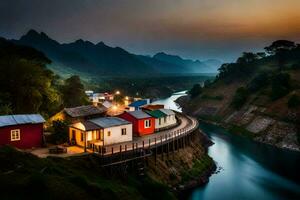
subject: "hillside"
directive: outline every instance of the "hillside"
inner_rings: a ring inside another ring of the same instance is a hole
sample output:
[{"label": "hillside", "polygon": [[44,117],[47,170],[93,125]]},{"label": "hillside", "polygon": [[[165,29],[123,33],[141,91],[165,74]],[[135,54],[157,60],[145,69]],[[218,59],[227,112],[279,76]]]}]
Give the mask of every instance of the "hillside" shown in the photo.
[{"label": "hillside", "polygon": [[[67,76],[70,74],[78,74],[83,75],[87,80],[88,77],[107,76],[134,75],[156,74],[193,73],[214,73],[221,63],[216,60],[208,60],[207,64],[199,61],[185,60],[178,56],[173,56],[162,53],[159,53],[152,57],[149,56],[135,55],[119,47],[111,47],[101,42],[94,44],[90,42],[79,39],[71,43],[64,43],[62,44],[51,38],[43,32],[39,33],[34,30],[30,30],[27,34],[23,35],[19,40],[13,40],[14,43],[33,47],[43,52],[47,57],[53,61],[49,68],[63,76]],[[176,62],[173,58],[177,58]]]},{"label": "hillside", "polygon": [[289,149],[300,150],[300,131],[299,127],[300,117],[300,46],[288,41],[281,40],[275,42],[266,48],[266,53],[245,53],[234,63],[223,64],[219,71],[220,72],[214,82],[210,83],[207,82],[199,95],[191,99],[181,99],[180,102],[184,107],[186,111],[201,118],[201,119],[216,122],[228,128],[232,132],[248,136],[258,141]]}]

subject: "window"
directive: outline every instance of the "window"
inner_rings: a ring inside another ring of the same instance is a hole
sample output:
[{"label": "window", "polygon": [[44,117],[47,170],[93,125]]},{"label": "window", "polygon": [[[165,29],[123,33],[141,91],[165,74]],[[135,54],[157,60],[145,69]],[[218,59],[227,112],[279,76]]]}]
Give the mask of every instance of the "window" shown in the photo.
[{"label": "window", "polygon": [[111,131],[108,131],[107,134],[107,136],[111,136]]},{"label": "window", "polygon": [[159,118],[159,125],[161,125],[161,118]]},{"label": "window", "polygon": [[126,128],[122,128],[121,131],[122,131],[122,135],[126,135]]},{"label": "window", "polygon": [[167,121],[167,117],[164,117],[164,123],[168,122]]},{"label": "window", "polygon": [[150,128],[151,126],[151,120],[145,120],[144,123],[145,128]]},{"label": "window", "polygon": [[85,133],[81,132],[81,141],[85,140],[84,139],[84,134]]},{"label": "window", "polygon": [[16,130],[11,130],[11,141],[16,141],[20,140],[20,129],[14,129]]}]

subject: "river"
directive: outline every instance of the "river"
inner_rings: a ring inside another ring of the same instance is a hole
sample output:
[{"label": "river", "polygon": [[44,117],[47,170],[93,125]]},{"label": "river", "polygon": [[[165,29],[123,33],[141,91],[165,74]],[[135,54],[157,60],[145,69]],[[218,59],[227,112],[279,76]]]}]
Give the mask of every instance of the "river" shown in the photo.
[{"label": "river", "polygon": [[[222,128],[212,125],[201,123],[200,128],[204,133],[208,135],[215,144],[208,148],[208,154],[213,158],[217,165],[219,172],[211,176],[209,182],[204,186],[196,188],[188,198],[192,200],[217,200],[221,199],[240,200],[253,199],[258,200],[262,199],[266,200],[289,199],[287,200],[300,199],[300,153],[281,149],[264,144],[255,142],[247,138],[232,134]],[[166,99],[160,100],[154,103],[164,103],[166,108],[176,108],[177,112],[181,110],[175,102],[173,101],[184,94],[178,93]]]}]

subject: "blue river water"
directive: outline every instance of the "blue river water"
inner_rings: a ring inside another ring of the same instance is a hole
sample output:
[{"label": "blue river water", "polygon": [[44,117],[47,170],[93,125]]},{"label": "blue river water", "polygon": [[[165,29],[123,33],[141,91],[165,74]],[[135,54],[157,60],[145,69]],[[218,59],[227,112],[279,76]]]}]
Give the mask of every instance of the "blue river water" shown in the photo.
[{"label": "blue river water", "polygon": [[208,135],[215,144],[209,147],[208,153],[215,161],[219,169],[219,173],[212,175],[208,184],[198,188],[192,193],[190,199],[194,200],[203,199],[207,200],[224,199],[238,199],[236,200],[253,199],[258,200],[262,199],[267,200],[286,199],[290,200],[295,199],[300,199],[300,153],[281,149],[268,145],[255,142],[249,139],[229,133],[222,128],[207,124],[201,124],[200,128],[204,133]]},{"label": "blue river water", "polygon": [[[218,172],[210,177],[210,181],[206,185],[196,188],[192,193],[188,199],[193,200],[264,200],[300,200],[300,153],[281,149],[265,144],[255,142],[251,140],[228,132],[222,128],[212,125],[201,123],[200,128],[215,144],[208,148],[208,152],[217,164]],[[159,100],[153,103],[164,104],[166,108],[170,108],[181,112],[180,108],[174,101],[185,93],[181,91],[168,98]]]}]

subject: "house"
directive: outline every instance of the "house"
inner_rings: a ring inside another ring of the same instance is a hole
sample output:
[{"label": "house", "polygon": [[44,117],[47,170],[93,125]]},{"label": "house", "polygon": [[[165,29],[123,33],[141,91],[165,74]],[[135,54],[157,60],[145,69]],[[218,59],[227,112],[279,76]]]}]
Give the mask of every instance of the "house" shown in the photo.
[{"label": "house", "polygon": [[164,121],[163,122],[165,127],[168,127],[176,125],[177,123],[176,115],[174,111],[170,109],[159,109],[159,110],[167,115],[168,116],[164,117]]},{"label": "house", "polygon": [[106,145],[116,144],[118,143],[132,141],[132,125],[130,122],[118,117],[104,117],[100,118],[91,119],[86,121],[76,123],[69,126],[69,140],[71,144],[77,145],[85,148],[85,150],[88,148],[97,149],[102,147]]},{"label": "house", "polygon": [[143,111],[144,110],[149,110],[150,111],[155,110],[164,109],[164,105],[162,104],[147,104],[149,105],[145,105],[141,107]]},{"label": "house", "polygon": [[114,105],[109,101],[106,100],[101,104],[108,109],[112,107]]},{"label": "house", "polygon": [[120,116],[122,118],[132,123],[133,125],[133,131],[134,135],[139,136],[147,135],[149,134],[153,134],[155,129],[155,118],[146,113],[141,110],[137,110],[135,111],[131,111],[122,113]]},{"label": "house", "polygon": [[102,106],[84,105],[86,106],[82,106],[70,108],[66,108],[61,111],[50,118],[49,120],[50,124],[52,121],[60,120],[63,121],[67,121],[71,123],[74,123],[88,119],[93,118],[104,116],[106,115],[107,108],[101,105]]},{"label": "house", "polygon": [[150,99],[143,99],[141,100],[135,101],[132,103],[128,105],[129,109],[129,111],[133,111],[140,110],[142,106],[144,106],[148,104],[150,104]]},{"label": "house", "polygon": [[146,113],[155,118],[155,131],[158,131],[165,128],[169,126],[169,124],[165,122],[167,121],[165,120],[168,115],[163,112],[159,110],[152,110],[150,111],[145,111]]},{"label": "house", "polygon": [[21,149],[27,149],[37,147],[41,147],[43,143],[43,124],[45,121],[41,115],[37,114],[29,114],[25,115],[10,115],[0,116],[0,145],[11,145]]},{"label": "house", "polygon": [[114,97],[112,94],[106,93],[94,93],[94,91],[85,91],[85,92],[89,99],[92,103],[92,104],[96,106],[104,102],[105,101],[112,101]]}]

